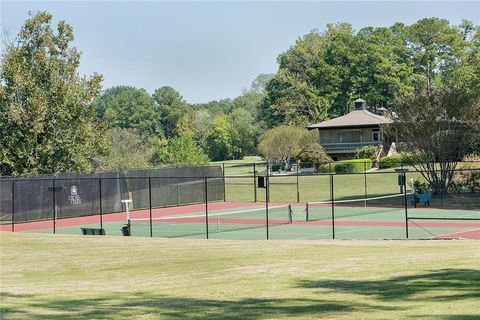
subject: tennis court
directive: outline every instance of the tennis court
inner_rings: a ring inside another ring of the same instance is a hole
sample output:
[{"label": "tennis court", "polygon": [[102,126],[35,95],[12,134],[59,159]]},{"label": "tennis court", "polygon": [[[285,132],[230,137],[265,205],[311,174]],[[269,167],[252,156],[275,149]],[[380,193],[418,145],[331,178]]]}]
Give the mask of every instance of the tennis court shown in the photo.
[{"label": "tennis court", "polygon": [[[181,237],[205,239],[240,239],[249,240],[272,239],[407,239],[457,238],[480,239],[480,211],[468,209],[447,209],[421,206],[416,208],[404,203],[404,194],[361,199],[330,202],[289,203],[241,202],[214,202],[166,208],[159,208],[107,214],[23,223],[13,225],[14,231],[21,231],[68,234],[81,234],[80,228],[104,228],[106,235],[122,236],[122,227],[129,225],[131,236],[177,238]],[[0,230],[11,231],[12,225],[2,225]]]}]

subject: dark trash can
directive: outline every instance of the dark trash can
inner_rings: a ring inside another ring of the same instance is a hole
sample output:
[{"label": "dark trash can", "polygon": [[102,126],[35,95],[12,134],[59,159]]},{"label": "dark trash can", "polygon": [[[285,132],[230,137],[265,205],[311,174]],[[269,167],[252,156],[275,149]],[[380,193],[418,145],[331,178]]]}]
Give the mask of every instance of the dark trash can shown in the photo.
[{"label": "dark trash can", "polygon": [[263,176],[258,176],[258,182],[257,187],[260,188],[265,188],[265,177]]},{"label": "dark trash can", "polygon": [[131,235],[130,230],[130,226],[131,225],[127,224],[123,226],[121,230],[124,237],[125,236],[129,236]]}]

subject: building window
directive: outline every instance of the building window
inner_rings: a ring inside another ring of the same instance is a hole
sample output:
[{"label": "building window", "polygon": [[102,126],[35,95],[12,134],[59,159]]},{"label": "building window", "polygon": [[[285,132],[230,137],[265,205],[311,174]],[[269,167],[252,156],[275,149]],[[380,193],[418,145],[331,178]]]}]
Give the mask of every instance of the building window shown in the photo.
[{"label": "building window", "polygon": [[373,141],[377,142],[378,140],[379,142],[379,132],[372,132]]}]

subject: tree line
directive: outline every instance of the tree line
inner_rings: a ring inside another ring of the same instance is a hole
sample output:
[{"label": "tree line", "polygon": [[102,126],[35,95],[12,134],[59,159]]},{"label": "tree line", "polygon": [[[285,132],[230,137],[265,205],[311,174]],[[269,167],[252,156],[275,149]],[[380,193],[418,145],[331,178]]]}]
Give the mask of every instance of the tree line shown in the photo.
[{"label": "tree line", "polygon": [[[157,89],[151,95],[143,89],[125,86],[119,86],[107,89],[92,104],[99,120],[107,124],[108,133],[112,148],[119,150],[126,147],[124,141],[132,141],[131,145],[142,148],[142,159],[137,159],[137,166],[172,164],[204,164],[212,160],[240,159],[247,155],[256,154],[256,147],[260,133],[265,126],[258,121],[257,107],[264,95],[262,91],[269,76],[261,74],[253,82],[251,88],[244,91],[242,95],[232,100],[226,99],[200,104],[190,104],[185,101],[180,93],[167,85]],[[115,159],[110,157],[105,160],[114,166],[120,166],[123,160],[120,153]],[[178,157],[172,155],[182,153],[187,157]],[[189,150],[179,150],[180,146]],[[126,155],[127,150],[121,152]]]},{"label": "tree line", "polygon": [[[6,45],[1,57],[0,88],[0,175],[52,173],[165,165],[199,165],[214,160],[237,159],[260,152],[267,158],[283,151],[267,143],[279,145],[277,135],[294,137],[298,144],[294,149],[310,160],[323,159],[325,155],[312,137],[290,127],[300,127],[345,114],[351,110],[352,101],[359,97],[365,98],[371,111],[381,107],[392,110],[412,95],[434,97],[437,91],[456,89],[477,102],[480,94],[480,29],[467,20],[454,27],[446,19],[427,18],[410,25],[397,23],[389,27],[366,27],[356,31],[347,23],[329,24],[324,32],[314,30],[300,38],[287,50],[278,56],[278,70],[274,75],[260,74],[239,97],[190,105],[175,88],[163,86],[150,93],[141,88],[119,86],[102,90],[102,75],[79,76],[80,53],[72,44],[74,37],[72,28],[64,20],[52,27],[52,16],[46,12],[37,12],[28,19],[15,39]],[[422,103],[412,103],[420,113]]]}]

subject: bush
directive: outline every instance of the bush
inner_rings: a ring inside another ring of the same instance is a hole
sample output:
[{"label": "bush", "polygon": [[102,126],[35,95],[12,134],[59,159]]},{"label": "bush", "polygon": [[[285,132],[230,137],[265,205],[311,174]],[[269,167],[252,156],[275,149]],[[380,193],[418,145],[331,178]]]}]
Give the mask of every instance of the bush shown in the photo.
[{"label": "bush", "polygon": [[210,161],[208,157],[191,136],[184,134],[170,140],[164,148],[158,152],[158,156],[157,163],[170,166],[198,166],[207,165]]},{"label": "bush", "polygon": [[463,162],[459,163],[457,168],[460,169],[480,169],[480,156],[478,155],[470,155],[465,157],[464,156]]},{"label": "bush", "polygon": [[280,163],[275,163],[271,165],[271,170],[274,172],[279,172],[283,169],[284,165]]},{"label": "bush", "polygon": [[477,170],[465,171],[464,170],[455,172],[454,179],[450,183],[447,190],[451,193],[458,193],[468,191],[473,193],[479,191],[480,191],[480,171]]},{"label": "bush", "polygon": [[316,169],[317,171],[317,173],[330,173],[335,172],[335,163],[331,162],[333,163],[327,163],[319,165]]},{"label": "bush", "polygon": [[356,150],[355,159],[365,159],[367,158],[373,160],[371,161],[375,161],[378,150],[376,146],[365,146]]},{"label": "bush", "polygon": [[347,160],[339,161],[335,163],[335,173],[346,173],[363,172],[366,168],[368,169],[372,167],[372,160],[370,159],[356,159],[352,160]]},{"label": "bush", "polygon": [[461,181],[453,180],[453,182],[452,180],[448,186],[448,192],[451,193],[461,193],[463,188],[463,184]]},{"label": "bush", "polygon": [[379,167],[380,169],[384,169],[398,167],[402,165],[408,165],[413,163],[413,160],[411,154],[407,153],[403,154],[398,154],[393,156],[380,158],[379,163]]},{"label": "bush", "polygon": [[480,171],[470,171],[465,181],[465,185],[469,190],[471,192],[480,191]]},{"label": "bush", "polygon": [[421,182],[417,180],[414,180],[412,184],[413,189],[415,193],[420,194],[432,193],[432,189],[429,184],[425,182]]}]

